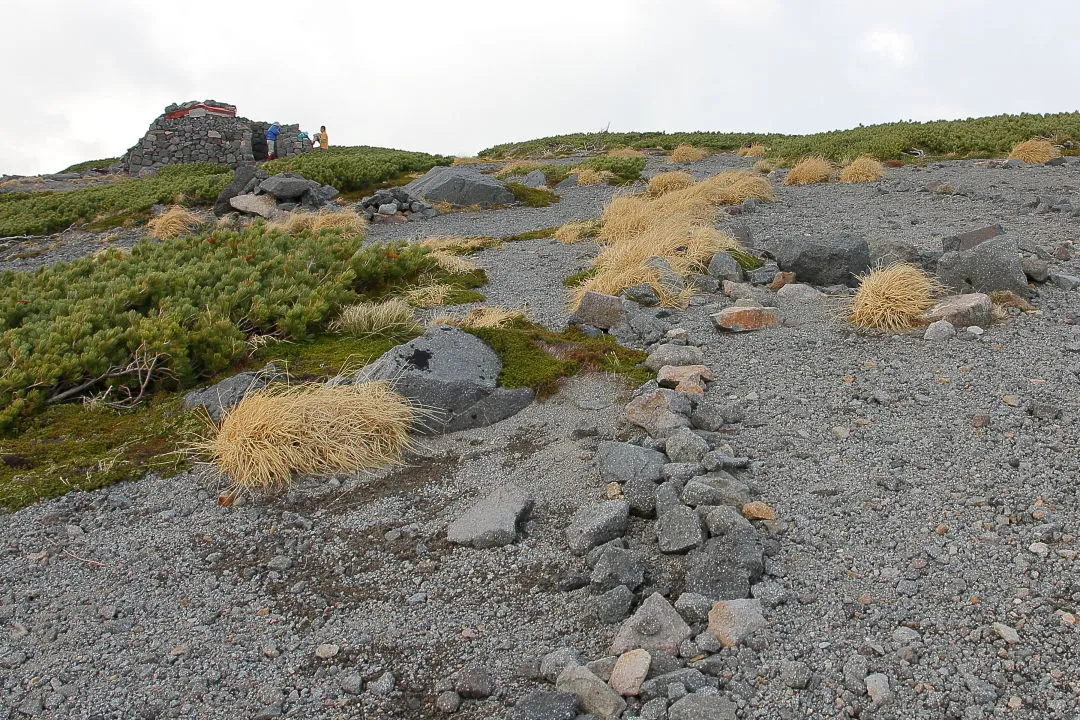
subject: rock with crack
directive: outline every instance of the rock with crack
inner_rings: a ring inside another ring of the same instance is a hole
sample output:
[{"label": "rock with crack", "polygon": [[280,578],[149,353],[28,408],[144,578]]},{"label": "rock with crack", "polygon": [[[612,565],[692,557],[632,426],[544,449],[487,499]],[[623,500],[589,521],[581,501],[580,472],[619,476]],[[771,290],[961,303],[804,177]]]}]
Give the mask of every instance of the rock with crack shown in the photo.
[{"label": "rock with crack", "polygon": [[739,645],[756,632],[766,626],[759,601],[755,599],[735,599],[716,602],[709,614],[708,632],[712,635],[725,647],[733,647]]},{"label": "rock with crack", "polygon": [[556,689],[560,692],[572,693],[578,698],[583,709],[601,720],[612,720],[619,717],[626,710],[626,702],[622,697],[608,686],[605,682],[586,667],[578,665],[567,667],[556,679]]},{"label": "rock with crack", "polygon": [[664,439],[680,428],[690,426],[691,401],[686,394],[666,389],[659,389],[641,395],[631,401],[626,408],[626,417],[629,422],[645,429],[652,438]]},{"label": "rock with crack", "polygon": [[1027,279],[1019,254],[1018,239],[1014,234],[1006,233],[980,243],[967,250],[962,249],[944,253],[937,263],[937,274],[944,284],[959,293],[988,293],[998,290],[1009,290],[1022,297],[1028,296],[1030,291],[1027,285]]},{"label": "rock with crack", "polygon": [[487,426],[514,415],[532,402],[535,393],[529,388],[505,389],[496,385],[502,364],[495,352],[475,336],[448,325],[440,325],[428,329],[422,336],[392,349],[356,374],[356,381],[389,380],[395,390],[420,407],[427,417],[420,424],[418,430],[429,433],[448,432]]},{"label": "rock with crack", "polygon": [[971,326],[988,327],[994,321],[993,308],[993,303],[988,295],[981,292],[947,297],[922,315],[923,321],[930,323],[945,320],[955,327],[967,327]]},{"label": "rock with crack", "polygon": [[449,525],[447,531],[447,538],[450,543],[465,544],[480,549],[500,546],[510,544],[517,538],[517,524],[528,516],[533,504],[533,497],[511,482],[494,489],[491,493],[474,505],[460,517]]},{"label": "rock with crack", "polygon": [[634,480],[659,481],[665,460],[664,454],[654,450],[626,443],[603,441],[599,444],[598,455],[601,477],[605,483],[614,482],[624,483]]},{"label": "rock with crack", "polygon": [[801,236],[787,235],[772,243],[768,248],[776,258],[779,266],[782,270],[794,272],[802,282],[823,286],[838,284],[857,286],[859,276],[870,268],[870,253],[867,241],[863,237],[847,234],[834,234],[823,236]]},{"label": "rock with crack", "polygon": [[680,644],[691,636],[691,629],[678,613],[662,595],[654,593],[645,600],[634,614],[624,622],[612,643],[610,650],[611,654],[620,655],[636,648],[648,650],[663,650],[676,655]]},{"label": "rock with crack", "polygon": [[578,510],[571,519],[570,523],[566,530],[566,534],[569,545],[574,554],[583,555],[596,546],[622,536],[626,529],[629,513],[629,504],[624,500],[615,500],[590,504]]},{"label": "rock with crack", "polygon": [[431,202],[446,202],[460,206],[479,205],[483,208],[514,203],[516,198],[502,181],[471,168],[436,166],[423,175],[404,186],[404,192]]},{"label": "rock with crack", "polygon": [[617,297],[593,291],[586,291],[583,295],[577,308],[568,320],[568,324],[575,325],[587,325],[606,330],[626,322],[627,314],[621,299]]},{"label": "rock with crack", "polygon": [[695,365],[679,366],[665,365],[658,370],[657,381],[661,387],[704,396],[707,384],[714,380],[715,375],[710,368],[704,365]]}]

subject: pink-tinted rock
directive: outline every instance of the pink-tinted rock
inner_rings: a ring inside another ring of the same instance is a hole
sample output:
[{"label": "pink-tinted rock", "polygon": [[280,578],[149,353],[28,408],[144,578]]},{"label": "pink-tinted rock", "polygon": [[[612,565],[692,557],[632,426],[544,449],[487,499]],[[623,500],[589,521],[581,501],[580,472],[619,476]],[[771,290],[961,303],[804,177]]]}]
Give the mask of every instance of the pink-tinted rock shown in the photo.
[{"label": "pink-tinted rock", "polygon": [[690,427],[691,404],[688,396],[675,390],[660,389],[634,399],[626,407],[626,417],[629,422],[643,428],[654,438],[663,439],[679,428]]},{"label": "pink-tinted rock", "polygon": [[736,307],[727,308],[711,316],[714,323],[718,329],[736,332],[743,332],[775,327],[779,326],[779,319],[775,308],[750,307]]},{"label": "pink-tinted rock", "polygon": [[711,369],[704,365],[688,365],[684,366],[665,366],[660,368],[657,378],[657,382],[661,387],[703,395],[707,384],[713,380],[715,376]]},{"label": "pink-tinted rock", "polygon": [[993,322],[993,303],[988,295],[981,293],[971,293],[948,297],[924,313],[923,320],[929,323],[944,320],[956,327],[964,328],[972,326],[987,327]]},{"label": "pink-tinted rock", "polygon": [[639,648],[625,653],[619,657],[611,674],[609,685],[615,692],[625,697],[638,695],[651,665],[651,655],[647,650]]}]

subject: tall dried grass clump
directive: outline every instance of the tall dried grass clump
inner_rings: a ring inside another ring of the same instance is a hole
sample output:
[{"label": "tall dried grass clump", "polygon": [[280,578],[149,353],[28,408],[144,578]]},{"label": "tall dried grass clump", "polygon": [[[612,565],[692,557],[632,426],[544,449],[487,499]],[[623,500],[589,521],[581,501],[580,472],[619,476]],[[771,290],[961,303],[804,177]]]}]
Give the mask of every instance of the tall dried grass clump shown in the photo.
[{"label": "tall dried grass clump", "polygon": [[335,332],[356,337],[399,337],[419,331],[420,327],[414,316],[412,307],[401,298],[394,298],[380,303],[366,302],[343,307],[338,318],[330,324],[330,329]]},{"label": "tall dried grass clump", "polygon": [[874,158],[868,155],[864,155],[857,158],[844,168],[840,175],[841,182],[849,183],[866,182],[873,182],[879,180],[884,174],[884,166]]},{"label": "tall dried grass clump", "polygon": [[295,234],[306,231],[316,234],[325,230],[337,230],[347,234],[358,234],[364,231],[368,222],[352,208],[337,211],[321,210],[313,213],[303,212],[291,212],[282,220],[271,223],[271,227],[277,227],[283,229],[291,234]]},{"label": "tall dried grass clump", "polygon": [[495,245],[497,242],[494,238],[483,236],[462,237],[458,236],[439,235],[428,237],[418,244],[433,251],[456,255],[472,253]]},{"label": "tall dried grass clump", "polygon": [[497,306],[479,306],[470,309],[464,316],[460,317],[445,315],[432,318],[429,322],[429,326],[444,324],[452,325],[461,328],[477,329],[504,328],[512,325],[516,322],[527,319],[526,311],[522,310],[508,309]]},{"label": "tall dried grass clump", "polygon": [[236,407],[225,415],[219,428],[196,445],[229,479],[234,491],[259,491],[287,485],[295,475],[320,475],[376,468],[399,462],[402,451],[409,447],[409,430],[416,416],[406,399],[392,390],[388,382],[377,381],[359,384],[329,387],[318,383],[300,385],[281,390],[265,389],[246,395]]},{"label": "tall dried grass clump", "polygon": [[607,152],[608,157],[623,158],[638,158],[645,157],[645,153],[639,149],[628,147],[618,147]]},{"label": "tall dried grass clump", "polygon": [[161,215],[148,221],[148,226],[153,237],[160,240],[170,240],[192,231],[202,224],[203,220],[198,214],[194,213],[179,205],[174,205]]},{"label": "tall dried grass clump", "polygon": [[681,171],[670,171],[660,173],[651,178],[648,184],[648,191],[650,195],[659,196],[677,190],[681,190],[691,186],[696,182],[695,178],[688,173]]},{"label": "tall dried grass clump", "polygon": [[922,314],[933,305],[935,296],[942,292],[939,283],[917,267],[906,263],[895,263],[885,267],[875,269],[860,278],[860,285],[852,300],[849,318],[851,323],[862,328],[899,332],[907,330],[919,324]]},{"label": "tall dried grass clump", "polygon": [[439,268],[451,274],[465,274],[480,269],[479,265],[461,256],[450,253],[446,251],[434,251],[428,255],[434,259]]},{"label": "tall dried grass clump", "polygon": [[419,308],[427,308],[436,307],[444,304],[453,291],[452,286],[441,283],[429,283],[431,284],[420,285],[407,290],[403,294],[403,298],[409,305]]},{"label": "tall dried grass clump", "polygon": [[1041,138],[1034,138],[1021,142],[1014,146],[1008,157],[1010,159],[1018,159],[1026,163],[1043,163],[1059,155],[1058,149],[1048,140]]},{"label": "tall dried grass clump", "polygon": [[512,175],[525,175],[532,171],[541,167],[540,163],[528,160],[511,160],[498,170],[497,174],[501,176]]},{"label": "tall dried grass clump", "polygon": [[827,182],[832,175],[833,168],[830,162],[821,156],[807,156],[793,166],[783,181],[785,185],[803,185]]},{"label": "tall dried grass clump", "polygon": [[686,163],[698,161],[706,157],[710,154],[707,149],[688,145],[678,145],[672,152],[670,156],[670,162],[675,163]]},{"label": "tall dried grass clump", "polygon": [[753,170],[759,173],[766,175],[776,169],[778,165],[776,161],[771,159],[760,159],[753,166]]},{"label": "tall dried grass clump", "polygon": [[491,161],[483,158],[472,156],[474,157],[454,157],[452,164],[454,166],[479,164],[490,163]]},{"label": "tall dried grass clump", "polygon": [[583,239],[596,237],[600,229],[601,225],[600,220],[586,220],[584,221],[576,221],[565,224],[557,229],[553,235],[554,239],[563,244],[575,244]]},{"label": "tall dried grass clump", "polygon": [[748,146],[742,147],[737,150],[737,155],[743,157],[763,157],[766,151],[766,147],[759,143],[754,143]]},{"label": "tall dried grass clump", "polygon": [[599,170],[589,167],[580,167],[573,169],[577,176],[577,184],[580,186],[588,186],[605,184],[615,177],[613,172],[605,170]]}]

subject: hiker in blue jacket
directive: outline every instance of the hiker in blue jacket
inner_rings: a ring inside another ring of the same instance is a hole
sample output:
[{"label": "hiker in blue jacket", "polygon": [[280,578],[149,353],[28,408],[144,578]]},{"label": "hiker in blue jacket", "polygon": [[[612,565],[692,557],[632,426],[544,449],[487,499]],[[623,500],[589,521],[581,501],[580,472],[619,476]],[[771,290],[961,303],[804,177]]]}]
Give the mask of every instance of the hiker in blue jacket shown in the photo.
[{"label": "hiker in blue jacket", "polygon": [[280,132],[279,124],[275,122],[270,125],[266,132],[267,150],[267,159],[270,160],[274,159],[276,152],[276,142]]}]

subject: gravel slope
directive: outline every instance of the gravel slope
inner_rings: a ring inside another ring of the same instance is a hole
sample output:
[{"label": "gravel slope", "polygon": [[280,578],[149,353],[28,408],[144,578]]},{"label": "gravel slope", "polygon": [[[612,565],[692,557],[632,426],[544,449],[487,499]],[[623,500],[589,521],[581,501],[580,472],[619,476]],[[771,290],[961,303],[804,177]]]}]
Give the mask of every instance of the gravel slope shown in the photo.
[{"label": "gravel slope", "polygon": [[[585,565],[567,550],[562,530],[576,506],[605,497],[594,456],[597,439],[623,437],[621,389],[603,378],[577,379],[557,396],[493,427],[430,440],[410,468],[364,477],[300,482],[290,493],[228,510],[214,504],[217,480],[193,474],[74,494],[0,518],[0,667],[0,718],[436,717],[435,700],[459,666],[476,663],[490,670],[498,687],[491,699],[465,702],[454,718],[500,718],[525,691],[551,686],[535,679],[535,659],[562,645],[577,647],[590,660],[601,658],[615,630],[591,618],[589,591],[559,592],[558,578]],[[766,570],[791,599],[766,612],[768,627],[740,649],[720,651],[720,690],[736,702],[741,718],[1017,718],[1071,720],[1080,714],[1080,576],[1077,565],[1080,380],[1080,294],[1042,287],[1032,314],[1014,313],[978,338],[932,343],[917,336],[856,335],[832,312],[809,324],[733,336],[718,336],[707,316],[731,301],[708,295],[670,321],[686,329],[718,376],[708,397],[740,400],[752,419],[726,438],[736,452],[753,458],[756,490],[778,513]],[[891,171],[882,183],[778,188],[778,202],[720,224],[744,223],[757,239],[793,232],[880,232],[907,237],[927,249],[940,249],[940,236],[998,221],[1034,243],[1075,254],[1076,221],[1022,207],[1039,195],[1077,195],[1080,166],[991,169],[967,161]],[[585,265],[595,245],[564,246],[548,240],[506,244],[475,256],[489,272],[488,302],[521,305],[551,328],[565,324],[563,276]],[[509,479],[539,495],[523,542],[483,552],[447,546],[441,531],[482,493]],[[445,216],[398,231],[500,236],[597,215],[609,189],[591,187],[549,208]],[[873,708],[859,683],[876,671],[889,679],[891,699]],[[732,156],[715,156],[693,166],[696,175],[749,164]],[[632,525],[633,542],[654,556],[656,539]],[[963,195],[919,191],[944,182]],[[339,646],[333,658],[315,655],[322,644]],[[1080,275],[1074,259],[1052,265]],[[810,676],[804,688],[791,687],[803,670]]]}]

